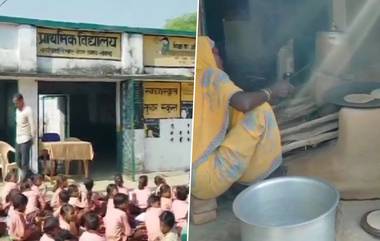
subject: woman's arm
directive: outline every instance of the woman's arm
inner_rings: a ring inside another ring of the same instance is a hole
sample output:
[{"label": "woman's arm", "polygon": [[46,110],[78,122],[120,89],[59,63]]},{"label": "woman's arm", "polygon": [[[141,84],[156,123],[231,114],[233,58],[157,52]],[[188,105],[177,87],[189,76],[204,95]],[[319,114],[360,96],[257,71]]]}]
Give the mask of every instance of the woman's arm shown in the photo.
[{"label": "woman's arm", "polygon": [[260,91],[258,92],[238,92],[234,94],[231,98],[230,102],[230,106],[241,112],[248,112],[253,109],[267,101],[268,101],[268,97],[267,96],[264,92]]},{"label": "woman's arm", "polygon": [[244,112],[248,112],[254,109],[264,103],[268,101],[272,98],[276,98],[280,97],[282,98],[287,97],[294,88],[288,81],[284,80],[276,83],[272,88],[261,91],[253,92],[238,92],[233,95],[230,100],[230,106],[231,106],[239,111]]}]

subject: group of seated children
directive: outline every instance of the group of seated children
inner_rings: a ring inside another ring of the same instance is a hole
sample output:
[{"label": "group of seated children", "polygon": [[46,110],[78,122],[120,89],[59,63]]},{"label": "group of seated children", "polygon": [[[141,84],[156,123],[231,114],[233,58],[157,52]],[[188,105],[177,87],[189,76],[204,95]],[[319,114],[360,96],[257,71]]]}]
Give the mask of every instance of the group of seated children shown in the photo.
[{"label": "group of seated children", "polygon": [[128,240],[135,241],[178,241],[183,228],[187,226],[188,206],[188,186],[170,187],[161,176],[155,177],[156,190],[148,188],[148,177],[144,175],[139,177],[138,189],[130,189],[124,186],[122,175],[116,175],[113,183],[107,186],[105,195],[93,191],[94,183],[92,179],[85,179],[82,185],[70,184],[65,176],[57,176],[52,196],[47,194],[47,188],[43,181],[43,176],[37,175],[20,183],[17,182],[18,178],[16,172],[11,172],[6,176],[4,186],[1,193],[1,200],[0,213],[3,226],[6,222],[6,229],[11,240],[20,241],[28,240],[55,241],[124,241]]}]

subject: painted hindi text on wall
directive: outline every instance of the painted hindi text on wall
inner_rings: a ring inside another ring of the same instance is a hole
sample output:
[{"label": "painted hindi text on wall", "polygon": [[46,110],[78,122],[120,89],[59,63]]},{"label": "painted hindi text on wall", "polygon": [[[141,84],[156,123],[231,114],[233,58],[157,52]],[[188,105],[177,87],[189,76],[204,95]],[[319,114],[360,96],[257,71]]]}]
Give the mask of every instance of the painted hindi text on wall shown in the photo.
[{"label": "painted hindi text on wall", "polygon": [[80,58],[91,59],[117,60],[121,59],[121,33],[112,33],[88,31],[66,30],[42,28],[37,28],[37,56],[44,57]]},{"label": "painted hindi text on wall", "polygon": [[171,118],[180,118],[180,83],[175,83],[153,82],[144,82],[144,119]]},{"label": "painted hindi text on wall", "polygon": [[153,36],[144,36],[144,66],[149,67],[194,67],[195,63],[195,54],[196,42],[195,38],[175,37]]}]

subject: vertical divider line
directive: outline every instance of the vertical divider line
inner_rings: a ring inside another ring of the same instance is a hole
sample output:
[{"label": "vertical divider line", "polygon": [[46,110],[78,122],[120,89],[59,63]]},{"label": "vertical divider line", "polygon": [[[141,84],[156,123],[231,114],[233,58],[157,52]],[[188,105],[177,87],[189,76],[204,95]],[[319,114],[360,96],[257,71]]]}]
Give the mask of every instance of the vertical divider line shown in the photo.
[{"label": "vertical divider line", "polygon": [[196,84],[197,78],[196,79],[197,70],[197,56],[198,44],[197,40],[200,33],[206,31],[203,28],[201,32],[199,27],[203,26],[200,22],[202,18],[201,11],[203,11],[199,8],[204,5],[200,4],[202,0],[198,0],[197,5],[197,17],[196,38],[196,43],[195,56],[194,77],[193,84],[194,88],[193,93],[193,98],[192,119],[192,134],[191,138],[190,159],[190,167],[189,188],[189,196],[190,194],[188,209],[188,215],[187,236],[187,241],[189,241],[190,233],[190,225],[191,207],[191,203],[192,195],[191,197],[192,189],[192,180],[193,170],[192,166],[193,160],[193,148],[195,139],[194,138],[194,134],[195,112],[196,106],[195,97],[197,89],[197,82]]}]

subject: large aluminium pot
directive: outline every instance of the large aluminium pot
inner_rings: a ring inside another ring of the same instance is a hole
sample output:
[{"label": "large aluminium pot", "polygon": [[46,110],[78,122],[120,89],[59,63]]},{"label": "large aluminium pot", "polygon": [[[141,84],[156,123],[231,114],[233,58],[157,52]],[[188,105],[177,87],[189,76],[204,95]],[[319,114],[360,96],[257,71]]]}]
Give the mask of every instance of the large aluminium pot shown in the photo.
[{"label": "large aluminium pot", "polygon": [[339,201],[339,193],[333,186],[321,180],[302,177],[281,177],[262,182],[254,185],[248,188],[237,196],[233,204],[233,209],[235,216],[241,221],[241,241],[335,241],[335,228],[336,212]]}]

